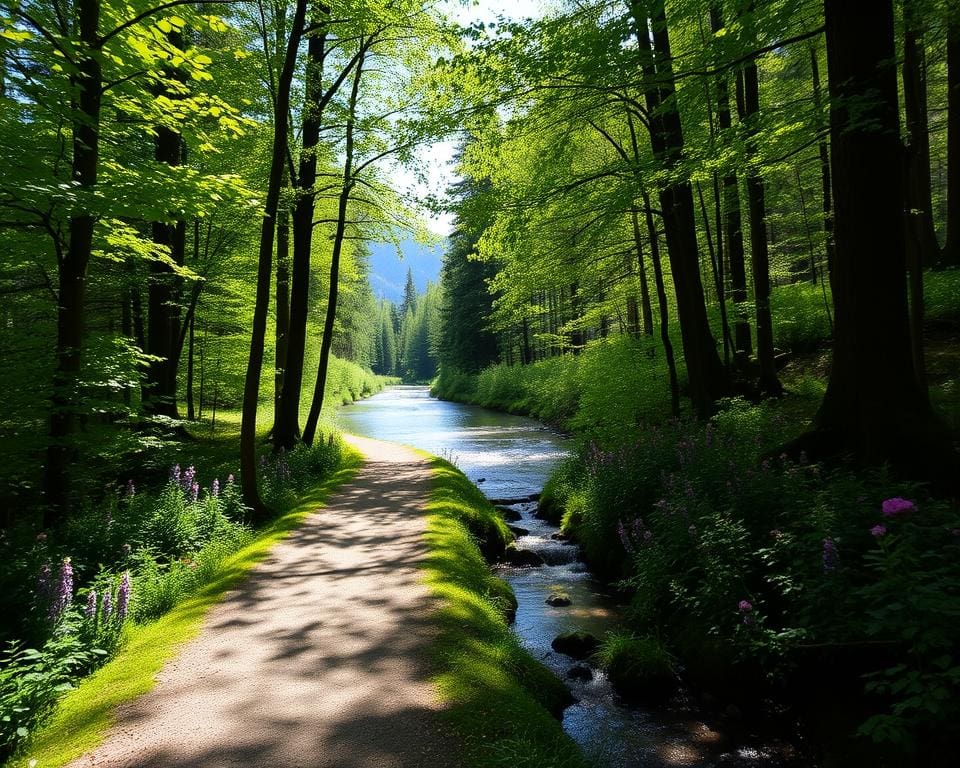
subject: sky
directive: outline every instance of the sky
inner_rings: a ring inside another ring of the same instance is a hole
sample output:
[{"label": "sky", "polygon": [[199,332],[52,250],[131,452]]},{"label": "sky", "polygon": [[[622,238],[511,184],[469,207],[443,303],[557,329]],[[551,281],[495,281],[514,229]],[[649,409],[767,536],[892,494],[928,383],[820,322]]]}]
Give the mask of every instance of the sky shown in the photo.
[{"label": "sky", "polygon": [[[457,141],[448,140],[435,142],[420,149],[417,155],[426,172],[426,184],[419,183],[412,172],[402,167],[392,167],[390,175],[398,190],[415,196],[442,195],[454,179],[453,160]],[[458,22],[465,25],[475,21],[492,22],[500,15],[516,19],[541,16],[549,0],[479,0],[463,2],[459,0],[447,0],[441,7]],[[425,219],[429,229],[437,235],[448,236],[452,227],[452,217],[449,213],[438,216],[425,215]]]}]

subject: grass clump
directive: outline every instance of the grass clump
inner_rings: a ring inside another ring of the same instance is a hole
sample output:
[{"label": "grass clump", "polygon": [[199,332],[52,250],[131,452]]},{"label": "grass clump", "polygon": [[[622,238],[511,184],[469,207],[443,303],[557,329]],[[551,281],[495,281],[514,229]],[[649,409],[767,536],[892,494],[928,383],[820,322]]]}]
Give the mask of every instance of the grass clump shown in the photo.
[{"label": "grass clump", "polygon": [[653,636],[640,637],[624,632],[611,632],[603,640],[596,654],[596,659],[605,670],[617,691],[625,698],[639,703],[655,704],[667,698],[677,687],[677,677],[673,667],[673,660],[661,642]]},{"label": "grass clump", "polygon": [[525,651],[507,624],[509,586],[491,573],[470,530],[485,520],[483,530],[503,531],[504,541],[509,534],[498,514],[466,477],[443,459],[430,458],[434,482],[429,501],[427,581],[434,594],[443,600],[439,615],[440,631],[435,647],[438,670],[436,682],[444,700],[448,703],[447,718],[462,741],[467,764],[479,768],[506,766],[521,768],[586,768],[586,760],[556,719],[571,699],[568,689],[548,670]]}]

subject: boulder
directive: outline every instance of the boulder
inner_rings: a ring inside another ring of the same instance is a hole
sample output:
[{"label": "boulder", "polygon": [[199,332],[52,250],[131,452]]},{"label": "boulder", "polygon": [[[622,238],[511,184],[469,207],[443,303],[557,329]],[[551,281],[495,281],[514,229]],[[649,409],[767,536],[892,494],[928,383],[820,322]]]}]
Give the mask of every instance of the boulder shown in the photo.
[{"label": "boulder", "polygon": [[546,604],[555,607],[569,606],[572,601],[570,597],[566,592],[557,591],[550,594],[546,600]]},{"label": "boulder", "polygon": [[509,522],[516,522],[523,519],[521,514],[516,510],[506,506],[498,506],[495,507],[501,514],[504,519]]},{"label": "boulder", "polygon": [[524,536],[529,534],[529,530],[518,526],[512,525],[507,525],[508,529],[517,537]]},{"label": "boulder", "polygon": [[595,653],[599,645],[599,640],[593,635],[587,632],[575,631],[560,634],[552,641],[551,646],[555,651],[579,660],[585,659]]},{"label": "boulder", "polygon": [[503,561],[511,565],[519,567],[534,567],[541,566],[545,563],[540,556],[531,550],[519,549],[513,542],[505,548],[503,555]]},{"label": "boulder", "polygon": [[583,664],[577,664],[570,668],[567,673],[567,677],[571,679],[583,682],[589,681],[593,679],[593,672],[589,667]]}]

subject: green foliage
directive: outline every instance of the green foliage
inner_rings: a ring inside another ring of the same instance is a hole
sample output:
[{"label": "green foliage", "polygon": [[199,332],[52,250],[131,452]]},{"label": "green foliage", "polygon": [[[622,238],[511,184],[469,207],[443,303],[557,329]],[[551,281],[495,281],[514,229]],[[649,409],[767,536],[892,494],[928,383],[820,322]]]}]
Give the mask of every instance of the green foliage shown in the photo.
[{"label": "green foliage", "polygon": [[775,343],[779,348],[795,352],[805,352],[814,350],[832,339],[832,330],[830,318],[833,311],[831,295],[829,289],[806,282],[777,287],[772,293],[771,306]]},{"label": "green foliage", "polygon": [[605,670],[618,692],[630,699],[655,703],[671,693],[676,686],[677,678],[673,660],[660,640],[651,636],[639,637],[623,632],[611,632],[605,636],[596,655],[596,659]]}]

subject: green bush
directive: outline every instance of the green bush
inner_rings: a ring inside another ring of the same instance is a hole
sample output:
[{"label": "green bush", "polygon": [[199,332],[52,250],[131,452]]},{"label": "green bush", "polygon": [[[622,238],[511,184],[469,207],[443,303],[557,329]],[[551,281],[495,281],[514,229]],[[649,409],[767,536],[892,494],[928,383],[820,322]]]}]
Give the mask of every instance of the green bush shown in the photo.
[{"label": "green bush", "polygon": [[770,302],[775,344],[778,348],[795,352],[813,351],[832,338],[831,315],[833,310],[830,290],[807,282],[801,282],[776,287],[771,294]]},{"label": "green bush", "polygon": [[630,700],[651,705],[661,702],[675,690],[678,682],[672,658],[658,639],[649,636],[639,637],[623,632],[611,632],[605,636],[596,655],[597,660],[605,670],[618,693]]}]

